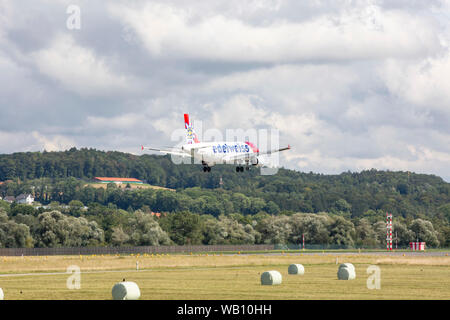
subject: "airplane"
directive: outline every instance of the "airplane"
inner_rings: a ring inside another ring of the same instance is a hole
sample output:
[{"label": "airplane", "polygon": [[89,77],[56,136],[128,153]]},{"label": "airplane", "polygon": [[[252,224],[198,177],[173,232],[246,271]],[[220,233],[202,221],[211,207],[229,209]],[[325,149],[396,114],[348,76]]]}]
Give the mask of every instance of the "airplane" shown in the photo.
[{"label": "airplane", "polygon": [[151,147],[145,147],[141,144],[141,151],[149,150],[194,159],[200,161],[203,166],[203,172],[210,172],[212,167],[217,164],[232,164],[236,166],[236,172],[243,172],[245,167],[246,171],[253,167],[262,167],[266,164],[262,156],[292,149],[290,145],[283,148],[261,152],[255,144],[248,141],[240,142],[232,141],[200,142],[189,119],[189,114],[184,114],[184,118],[186,133],[186,144],[182,145],[181,148],[162,149]]}]

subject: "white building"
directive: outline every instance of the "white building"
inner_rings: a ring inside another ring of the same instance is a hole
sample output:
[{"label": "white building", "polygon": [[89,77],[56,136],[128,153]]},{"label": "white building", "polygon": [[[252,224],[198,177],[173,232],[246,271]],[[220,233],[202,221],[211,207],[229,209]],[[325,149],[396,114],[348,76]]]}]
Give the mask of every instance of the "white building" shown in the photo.
[{"label": "white building", "polygon": [[32,204],[34,201],[34,197],[30,194],[21,194],[15,198],[16,202],[20,204]]}]

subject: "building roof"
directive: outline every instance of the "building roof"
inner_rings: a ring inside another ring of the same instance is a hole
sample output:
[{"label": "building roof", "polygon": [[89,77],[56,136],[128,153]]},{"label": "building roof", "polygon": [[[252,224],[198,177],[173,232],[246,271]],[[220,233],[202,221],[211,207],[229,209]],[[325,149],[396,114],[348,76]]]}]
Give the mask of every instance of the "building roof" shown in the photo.
[{"label": "building roof", "polygon": [[28,197],[32,197],[32,195],[30,194],[20,194],[20,195],[16,197],[16,201],[23,200],[21,199],[26,199]]},{"label": "building roof", "polygon": [[108,177],[95,177],[96,180],[102,181],[106,181],[123,182],[137,182],[142,183],[142,181],[134,178],[126,178]]}]

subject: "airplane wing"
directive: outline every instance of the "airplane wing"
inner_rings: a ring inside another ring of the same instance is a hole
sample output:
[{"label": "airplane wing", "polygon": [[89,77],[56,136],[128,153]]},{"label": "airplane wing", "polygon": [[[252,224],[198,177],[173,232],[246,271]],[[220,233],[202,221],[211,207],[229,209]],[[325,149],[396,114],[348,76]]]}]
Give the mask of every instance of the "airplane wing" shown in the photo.
[{"label": "airplane wing", "polygon": [[141,150],[148,150],[155,151],[168,154],[171,154],[183,157],[191,157],[191,154],[185,152],[180,149],[174,148],[169,149],[171,150],[159,149],[160,148],[147,147],[141,146]]},{"label": "airplane wing", "polygon": [[258,152],[257,155],[269,155],[273,153],[279,152],[287,150],[290,150],[291,148],[291,147],[289,144],[288,146],[283,148],[270,150],[268,151],[262,152]]}]

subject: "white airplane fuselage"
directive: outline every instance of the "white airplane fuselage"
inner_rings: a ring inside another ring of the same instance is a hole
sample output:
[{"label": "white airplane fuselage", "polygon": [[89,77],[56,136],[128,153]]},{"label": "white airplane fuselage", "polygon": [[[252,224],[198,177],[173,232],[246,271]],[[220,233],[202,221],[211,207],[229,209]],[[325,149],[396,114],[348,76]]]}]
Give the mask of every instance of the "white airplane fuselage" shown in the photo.
[{"label": "white airplane fuselage", "polygon": [[260,166],[262,165],[257,157],[258,149],[246,142],[224,141],[220,141],[218,142],[204,142],[189,144],[184,144],[181,148],[184,152],[189,153],[197,160],[201,161],[206,166],[211,167],[217,164],[228,164]]},{"label": "white airplane fuselage", "polygon": [[265,156],[282,151],[290,149],[290,146],[282,148],[260,152],[256,145],[248,141],[229,141],[207,142],[201,142],[198,138],[191,123],[190,123],[188,114],[184,114],[185,127],[186,131],[186,143],[180,147],[167,150],[151,147],[147,147],[141,146],[142,150],[146,149],[174,155],[175,156],[187,157],[195,160],[203,165],[203,171],[207,172],[211,171],[211,167],[217,164],[232,164],[236,166],[236,172],[242,172],[246,167],[247,171],[251,166],[257,166],[261,167],[266,165],[270,165],[270,161],[266,161],[259,156]]}]

